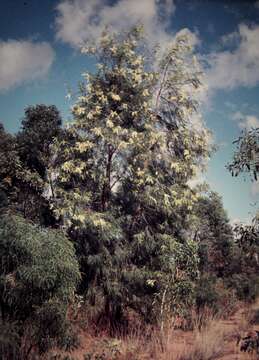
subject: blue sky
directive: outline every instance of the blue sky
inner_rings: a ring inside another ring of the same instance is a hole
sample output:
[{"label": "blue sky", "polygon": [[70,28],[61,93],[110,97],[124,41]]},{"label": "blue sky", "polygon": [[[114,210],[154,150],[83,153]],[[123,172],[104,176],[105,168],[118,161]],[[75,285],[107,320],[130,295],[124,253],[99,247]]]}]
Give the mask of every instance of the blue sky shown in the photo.
[{"label": "blue sky", "polygon": [[206,65],[205,75],[208,86],[208,95],[205,99],[203,110],[205,122],[214,134],[214,140],[219,149],[210,161],[207,173],[201,177],[223,196],[224,205],[231,219],[248,220],[256,208],[250,205],[259,199],[259,183],[252,183],[248,177],[232,178],[225,168],[226,163],[230,160],[234,149],[232,143],[242,130],[251,128],[259,125],[259,1],[236,1],[140,0],[23,0],[0,0],[0,120],[8,131],[14,132],[18,131],[26,106],[39,103],[55,104],[61,112],[64,120],[69,118],[69,109],[72,104],[66,97],[68,88],[75,92],[82,72],[93,69],[93,64],[84,56],[79,53],[80,43],[91,37],[96,38],[106,24],[113,30],[122,30],[138,21],[144,24],[151,43],[158,42],[163,46],[180,30],[189,34],[197,52]]}]

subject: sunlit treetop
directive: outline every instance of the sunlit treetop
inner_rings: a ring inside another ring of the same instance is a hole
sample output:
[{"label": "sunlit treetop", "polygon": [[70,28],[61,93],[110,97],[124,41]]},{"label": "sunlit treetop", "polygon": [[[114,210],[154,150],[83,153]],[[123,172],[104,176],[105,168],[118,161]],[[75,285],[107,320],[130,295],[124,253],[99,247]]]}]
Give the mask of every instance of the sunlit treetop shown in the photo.
[{"label": "sunlit treetop", "polygon": [[[55,144],[62,154],[58,158],[61,165],[58,171],[60,182],[64,184],[73,180],[84,179],[86,183],[83,189],[76,186],[65,202],[67,204],[62,211],[66,213],[70,207],[69,203],[72,199],[79,204],[83,198],[84,206],[94,204],[95,208],[103,211],[108,208],[109,198],[118,186],[129,179],[140,193],[151,186],[156,191],[162,186],[166,190],[161,201],[176,205],[187,204],[194,197],[189,188],[179,191],[179,184],[184,184],[195,175],[197,170],[209,155],[208,133],[205,128],[196,129],[192,122],[192,118],[198,110],[198,102],[195,94],[201,87],[200,72],[186,37],[177,37],[165,55],[155,51],[148,51],[145,45],[144,36],[141,28],[135,28],[127,34],[103,34],[97,45],[83,47],[82,52],[95,57],[97,64],[95,74],[83,73],[84,80],[80,85],[80,94],[72,110],[74,121],[67,129],[73,139],[72,143],[68,147],[65,141]],[[73,207],[74,216],[78,219],[84,219],[79,207]]]}]

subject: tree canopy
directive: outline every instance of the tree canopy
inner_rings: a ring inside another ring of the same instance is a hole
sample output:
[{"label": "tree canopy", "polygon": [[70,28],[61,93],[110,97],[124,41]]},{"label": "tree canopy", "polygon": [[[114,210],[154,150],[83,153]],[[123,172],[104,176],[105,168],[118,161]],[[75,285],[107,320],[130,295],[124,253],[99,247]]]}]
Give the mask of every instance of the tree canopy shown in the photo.
[{"label": "tree canopy", "polygon": [[145,53],[141,29],[135,28],[130,33],[109,35],[104,34],[99,43],[92,47],[84,47],[83,52],[96,56],[97,70],[95,74],[84,74],[84,80],[80,86],[80,94],[72,111],[74,119],[67,129],[68,138],[54,143],[53,150],[56,163],[50,171],[57,174],[54,189],[54,210],[74,240],[84,279],[82,286],[86,295],[94,303],[98,294],[104,297],[105,312],[112,318],[122,316],[122,308],[132,307],[146,318],[157,317],[167,298],[171,308],[180,310],[192,299],[192,282],[197,275],[197,246],[182,228],[187,229],[197,197],[195,190],[189,187],[188,182],[210,153],[206,128],[196,129],[191,122],[199,104],[194,96],[201,84],[199,78],[200,72],[190,60],[192,52],[185,38],[178,38],[160,61],[156,70],[152,66],[158,61]]}]

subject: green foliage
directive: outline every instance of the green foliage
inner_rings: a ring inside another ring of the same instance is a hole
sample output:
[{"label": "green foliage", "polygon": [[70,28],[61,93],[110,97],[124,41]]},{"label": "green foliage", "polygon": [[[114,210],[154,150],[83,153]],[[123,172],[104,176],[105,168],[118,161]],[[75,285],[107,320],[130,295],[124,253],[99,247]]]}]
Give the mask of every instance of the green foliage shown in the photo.
[{"label": "green foliage", "polygon": [[23,140],[23,144],[25,145],[27,140],[32,141],[29,135],[22,137],[22,133],[16,137],[5,132],[3,127],[1,125],[0,130],[0,195],[1,203],[0,208],[10,208],[13,212],[17,212],[25,217],[45,225],[53,225],[55,220],[50,210],[48,201],[44,194],[47,185],[44,178],[31,166],[30,168],[21,154],[21,137]]},{"label": "green foliage", "polygon": [[41,105],[30,106],[25,109],[25,116],[22,122],[22,128],[17,137],[19,155],[22,163],[29,169],[34,172],[35,171],[44,179],[46,175],[46,170],[51,157],[50,146],[54,138],[60,136],[62,132],[61,126],[62,122],[59,112],[54,105],[49,106],[41,104]]},{"label": "green foliage", "polygon": [[74,255],[73,245],[61,232],[41,229],[18,216],[7,214],[0,219],[0,250],[1,254],[0,273],[0,308],[1,320],[5,325],[17,321],[20,337],[29,338],[29,344],[37,345],[40,351],[45,351],[53,340],[60,337],[65,326],[66,308],[75,290],[80,277],[77,261]]},{"label": "green foliage", "polygon": [[5,131],[2,125],[0,125],[0,195],[4,202],[1,204],[1,208],[10,204],[11,203],[17,203],[17,199],[19,191],[19,189],[24,188],[25,185],[32,186],[34,183],[36,187],[41,185],[38,181],[34,182],[31,173],[23,169],[21,161],[20,161],[17,149],[17,145],[15,137],[5,132]]},{"label": "green foliage", "polygon": [[219,296],[216,289],[216,277],[209,276],[207,275],[203,275],[199,280],[196,285],[195,294],[196,308],[197,306],[198,311],[202,310],[206,307],[207,307],[214,310],[215,312],[217,309],[217,305],[219,298]]},{"label": "green foliage", "polygon": [[209,272],[215,274],[219,277],[224,277],[227,275],[229,266],[232,261],[233,256],[234,238],[232,228],[226,213],[223,207],[222,200],[218,194],[214,192],[211,192],[200,197],[196,207],[196,215],[198,219],[195,231],[195,239],[199,241],[199,252],[200,262],[199,267],[201,272]]},{"label": "green foliage", "polygon": [[251,176],[251,177],[257,180],[257,175],[259,171],[259,128],[255,128],[248,131],[243,132],[238,139],[234,141],[237,148],[234,154],[233,158],[232,163],[228,164],[227,168],[232,174],[232,176],[237,176],[241,173],[248,172]]},{"label": "green foliage", "polygon": [[[231,269],[233,276],[230,281],[232,286],[236,289],[237,295],[240,299],[244,300],[253,301],[258,295],[258,287],[259,279],[258,275],[259,265],[258,261],[259,251],[259,229],[258,214],[256,214],[250,225],[239,224],[234,227],[235,240],[237,245],[235,251],[233,260],[231,264]],[[257,180],[257,177],[259,169],[259,159],[258,155],[259,151],[259,129],[255,128],[248,131],[243,132],[239,138],[235,141],[237,148],[234,154],[232,163],[227,165],[228,170],[232,172],[232,176],[237,176],[241,173],[246,173],[250,174],[252,180]]]},{"label": "green foliage", "polygon": [[28,106],[25,110],[25,116],[22,122],[22,127],[16,137],[17,145],[17,150],[21,164],[28,171],[37,179],[41,182],[41,187],[33,188],[27,186],[22,188],[19,195],[18,202],[23,208],[23,215],[45,226],[51,226],[55,224],[55,219],[50,208],[47,194],[51,191],[51,178],[47,178],[47,169],[51,161],[51,153],[50,146],[54,138],[59,138],[63,133],[61,126],[62,121],[58,109],[53,105],[49,106],[45,105]]},{"label": "green foliage", "polygon": [[43,304],[35,314],[33,320],[35,328],[33,336],[38,346],[40,353],[44,353],[54,346],[57,345],[66,351],[70,351],[79,346],[79,342],[76,334],[72,330],[69,323],[66,319],[66,305],[55,300],[53,302],[52,300],[48,302]]}]

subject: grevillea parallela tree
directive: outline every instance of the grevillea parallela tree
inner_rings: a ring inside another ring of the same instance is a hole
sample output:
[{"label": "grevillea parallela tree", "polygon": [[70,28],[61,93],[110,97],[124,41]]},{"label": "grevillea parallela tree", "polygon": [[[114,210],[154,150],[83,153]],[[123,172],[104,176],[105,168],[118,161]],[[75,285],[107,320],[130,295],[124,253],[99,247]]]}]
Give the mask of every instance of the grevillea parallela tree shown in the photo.
[{"label": "grevillea parallela tree", "polygon": [[81,290],[87,300],[109,318],[113,324],[122,319],[124,310],[132,308],[147,320],[157,320],[169,312],[179,313],[192,303],[193,282],[198,275],[197,245],[188,234],[188,229],[193,213],[193,206],[197,199],[197,192],[188,185],[210,153],[207,130],[203,127],[197,128],[193,120],[199,106],[195,93],[201,88],[200,72],[193,60],[192,51],[185,37],[177,37],[168,51],[159,59],[158,53],[147,51],[141,28],[135,28],[129,32],[122,34],[104,34],[95,46],[83,48],[83,52],[96,57],[96,73],[83,75],[84,79],[79,88],[80,93],[72,110],[73,118],[62,141],[57,140],[53,146],[53,164],[49,171],[55,174],[53,197],[53,206],[56,216],[60,218],[75,244],[83,276]]}]

